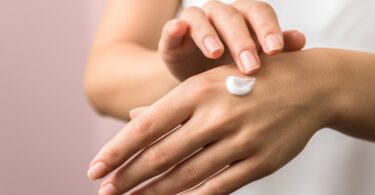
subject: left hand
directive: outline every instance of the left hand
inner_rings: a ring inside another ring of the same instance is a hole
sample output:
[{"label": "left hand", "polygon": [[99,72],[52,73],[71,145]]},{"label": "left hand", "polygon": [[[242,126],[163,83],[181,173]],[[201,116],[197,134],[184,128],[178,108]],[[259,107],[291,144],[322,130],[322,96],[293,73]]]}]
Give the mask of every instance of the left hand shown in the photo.
[{"label": "left hand", "polygon": [[[335,77],[334,64],[327,56],[325,50],[314,49],[297,52],[286,53],[262,59],[266,65],[257,74],[255,87],[251,93],[242,97],[235,96],[228,93],[225,86],[225,80],[228,75],[244,76],[232,65],[222,66],[200,74],[186,80],[168,94],[145,110],[127,124],[111,141],[106,144],[92,162],[90,166],[89,176],[93,179],[101,178],[116,169],[115,173],[102,183],[101,195],[111,195],[125,193],[144,181],[166,172],[165,174],[137,190],[135,194],[145,194],[160,195],[175,194],[187,190],[184,194],[228,194],[253,181],[266,176],[277,170],[298,155],[316,131],[334,123],[339,105],[335,99],[340,97],[339,77]],[[128,160],[139,151],[142,151],[132,159]],[[224,168],[223,171],[212,177],[210,177]],[[206,181],[197,187],[193,188],[202,181]],[[172,130],[180,124],[183,124],[173,131]]]}]

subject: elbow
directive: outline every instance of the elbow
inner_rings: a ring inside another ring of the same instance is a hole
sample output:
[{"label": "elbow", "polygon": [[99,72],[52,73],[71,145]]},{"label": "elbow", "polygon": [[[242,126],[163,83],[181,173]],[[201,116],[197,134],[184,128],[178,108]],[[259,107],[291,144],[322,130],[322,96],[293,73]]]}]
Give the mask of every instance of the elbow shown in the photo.
[{"label": "elbow", "polygon": [[91,106],[99,115],[104,116],[108,115],[107,107],[106,104],[107,104],[105,99],[108,95],[108,92],[105,86],[105,85],[99,78],[98,72],[93,65],[88,64],[85,71],[84,76],[83,84],[84,94],[86,98]]},{"label": "elbow", "polygon": [[126,87],[121,86],[121,90],[119,90],[118,82],[106,67],[101,64],[98,64],[99,60],[96,60],[95,63],[88,63],[85,70],[83,83],[84,93],[88,101],[91,106],[99,115],[104,116],[108,116],[113,117],[120,120],[130,120],[129,115],[130,105],[127,104],[126,97],[128,96]]}]

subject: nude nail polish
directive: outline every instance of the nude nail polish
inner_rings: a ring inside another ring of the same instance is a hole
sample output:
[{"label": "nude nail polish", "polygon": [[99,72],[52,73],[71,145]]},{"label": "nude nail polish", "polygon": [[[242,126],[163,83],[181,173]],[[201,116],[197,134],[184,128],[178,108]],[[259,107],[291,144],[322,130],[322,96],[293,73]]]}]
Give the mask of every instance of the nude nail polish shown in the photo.
[{"label": "nude nail polish", "polygon": [[204,38],[203,43],[203,44],[205,48],[208,53],[212,54],[218,51],[222,48],[221,44],[213,37],[212,36],[208,36]]},{"label": "nude nail polish", "polygon": [[269,51],[271,51],[280,50],[282,47],[282,41],[280,37],[278,36],[280,35],[275,34],[271,34],[267,36],[266,35],[265,42],[267,46]]},{"label": "nude nail polish", "polygon": [[242,71],[246,72],[244,73],[249,73],[259,68],[259,63],[255,56],[250,52],[251,51],[246,50],[240,53],[241,66],[243,70]]}]

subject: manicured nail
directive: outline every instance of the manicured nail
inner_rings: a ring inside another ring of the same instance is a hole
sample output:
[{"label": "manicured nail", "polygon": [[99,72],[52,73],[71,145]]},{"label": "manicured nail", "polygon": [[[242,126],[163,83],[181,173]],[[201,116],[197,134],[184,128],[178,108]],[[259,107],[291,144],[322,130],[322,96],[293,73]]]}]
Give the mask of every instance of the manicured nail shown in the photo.
[{"label": "manicured nail", "polygon": [[253,71],[254,70],[258,69],[260,65],[259,64],[258,60],[255,57],[250,51],[246,50],[240,53],[241,66],[243,70],[242,71],[246,73],[249,73]]},{"label": "manicured nail", "polygon": [[99,179],[99,178],[103,177],[107,170],[107,166],[102,162],[98,162],[94,164],[89,168],[89,169],[87,173],[88,177],[93,180]]},{"label": "manicured nail", "polygon": [[114,184],[108,184],[106,185],[102,188],[99,190],[99,195],[119,195],[118,191],[116,189],[113,185]]},{"label": "manicured nail", "polygon": [[208,36],[204,38],[203,43],[205,48],[208,53],[213,54],[215,52],[219,51],[222,47],[220,43],[212,36]]},{"label": "manicured nail", "polygon": [[265,39],[265,42],[267,46],[269,51],[271,51],[280,50],[282,47],[282,41],[279,35],[275,34],[269,34],[271,35],[267,35]]}]

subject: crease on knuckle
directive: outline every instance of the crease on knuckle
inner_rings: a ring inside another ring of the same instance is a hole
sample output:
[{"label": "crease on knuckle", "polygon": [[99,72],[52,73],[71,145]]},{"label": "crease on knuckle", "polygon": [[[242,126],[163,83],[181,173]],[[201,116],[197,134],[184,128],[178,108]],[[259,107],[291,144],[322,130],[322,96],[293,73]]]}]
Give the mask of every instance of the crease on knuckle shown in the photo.
[{"label": "crease on knuckle", "polygon": [[234,146],[235,150],[244,155],[244,157],[247,155],[251,155],[248,153],[251,153],[257,150],[257,136],[253,134],[245,133],[247,134],[243,134],[236,139]]},{"label": "crease on knuckle", "polygon": [[249,3],[248,12],[251,13],[256,12],[260,10],[273,10],[273,7],[269,4],[267,2],[259,1],[253,1],[250,5]]},{"label": "crease on knuckle", "polygon": [[219,8],[219,12],[221,15],[229,20],[238,20],[239,18],[243,18],[242,14],[235,8],[232,6],[226,6],[224,7],[220,9]]},{"label": "crease on knuckle", "polygon": [[[108,144],[105,148],[104,151],[105,155],[103,159],[102,159],[106,164],[108,166],[111,168],[113,168],[118,160],[119,160],[120,152],[118,148],[113,146],[112,144]],[[110,159],[111,160],[106,160],[106,159]]]},{"label": "crease on knuckle", "polygon": [[180,172],[179,170],[181,176],[188,184],[192,183],[198,179],[199,179],[199,173],[195,165],[189,164],[185,164],[180,168]]},{"label": "crease on knuckle", "polygon": [[117,187],[115,188],[121,191],[123,191],[129,188],[129,186],[131,186],[130,180],[128,178],[126,174],[125,174],[121,171],[117,171],[113,176],[111,180],[112,180],[111,183],[112,183]]},{"label": "crease on knuckle", "polygon": [[257,47],[255,43],[254,44],[254,40],[252,37],[246,36],[247,35],[243,33],[245,32],[240,31],[236,31],[231,33],[233,34],[230,36],[231,42],[236,43],[238,43],[233,46],[235,49],[235,50],[240,52],[241,51],[245,49],[249,49],[253,51],[256,51],[257,49]]},{"label": "crease on knuckle", "polygon": [[154,173],[158,173],[163,172],[167,169],[170,161],[169,160],[168,155],[169,157],[167,150],[162,147],[162,146],[151,148],[149,152],[145,154],[147,161],[148,162],[151,169]]},{"label": "crease on knuckle", "polygon": [[152,120],[147,116],[141,116],[134,119],[134,120],[130,122],[132,126],[131,125],[131,130],[132,132],[135,136],[140,138],[140,142],[144,143],[147,142],[152,135],[151,129],[152,125]]}]

